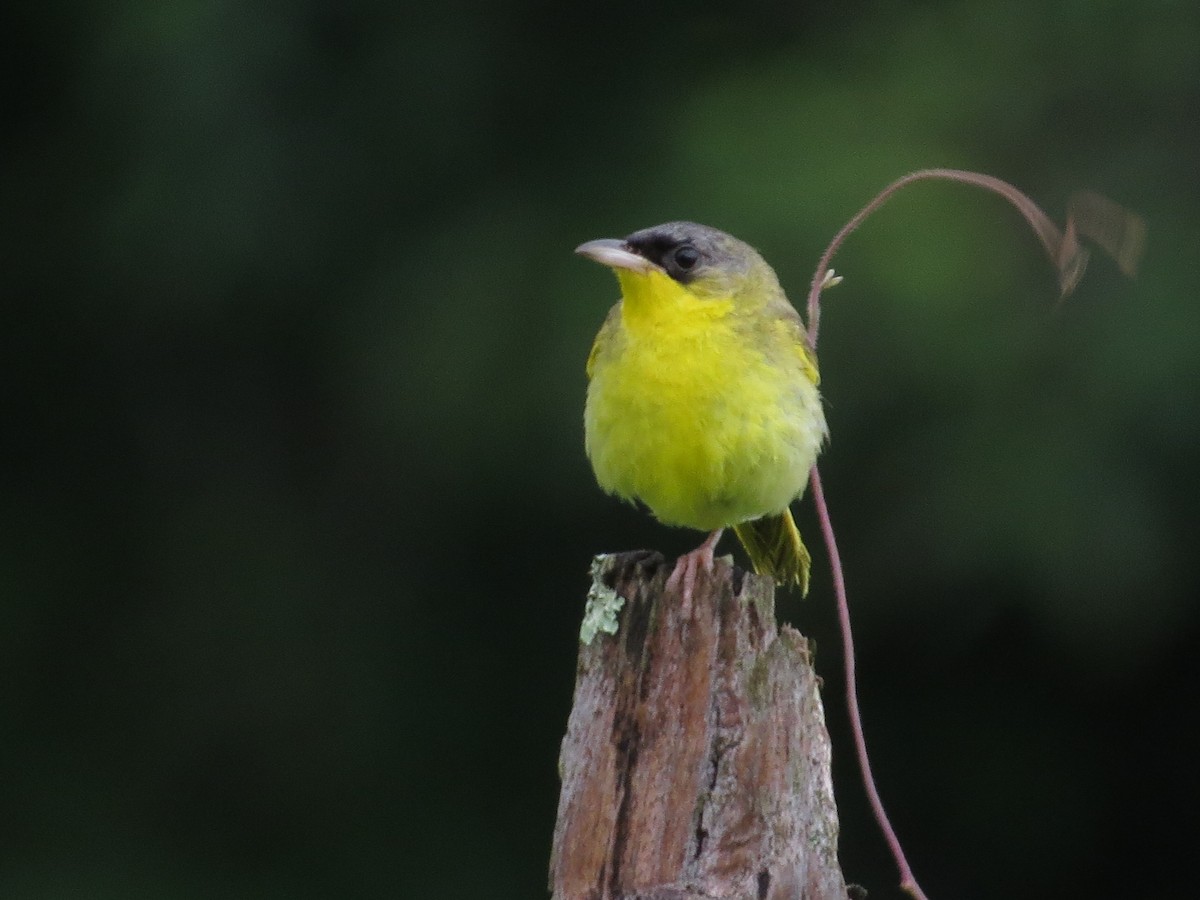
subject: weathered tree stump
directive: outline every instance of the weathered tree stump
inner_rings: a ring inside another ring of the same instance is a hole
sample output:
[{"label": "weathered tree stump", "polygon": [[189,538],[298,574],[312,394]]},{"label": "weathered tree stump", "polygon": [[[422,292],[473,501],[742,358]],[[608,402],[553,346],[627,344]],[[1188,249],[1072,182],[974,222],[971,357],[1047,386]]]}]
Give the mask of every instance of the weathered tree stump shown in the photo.
[{"label": "weathered tree stump", "polygon": [[690,606],[663,588],[669,569],[660,554],[641,552],[597,558],[578,664],[574,701],[560,755],[561,791],[549,873],[554,900],[695,900],[726,898],[753,900],[844,900],[848,894],[837,860],[838,823],[830,772],[830,745],[807,641],[791,627],[776,628],[773,583],[718,561],[711,578],[699,578]]}]

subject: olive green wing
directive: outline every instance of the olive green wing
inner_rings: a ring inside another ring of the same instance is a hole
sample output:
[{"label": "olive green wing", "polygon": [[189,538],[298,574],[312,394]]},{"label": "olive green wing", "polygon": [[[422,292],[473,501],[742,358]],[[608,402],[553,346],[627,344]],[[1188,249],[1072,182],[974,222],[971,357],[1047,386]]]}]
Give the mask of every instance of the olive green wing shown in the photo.
[{"label": "olive green wing", "polygon": [[802,370],[813,385],[820,385],[820,375],[816,356],[809,344],[806,331],[800,315],[788,301],[782,299],[773,311],[775,315],[775,326],[783,344],[786,348],[786,354],[799,362]]},{"label": "olive green wing", "polygon": [[594,340],[586,362],[586,372],[588,379],[592,378],[597,364],[614,350],[615,345],[619,339],[620,317],[620,303],[612,307],[606,319]]},{"label": "olive green wing", "polygon": [[796,351],[805,374],[814,385],[820,385],[820,374],[815,353],[808,344],[806,334],[802,328],[796,342]]}]

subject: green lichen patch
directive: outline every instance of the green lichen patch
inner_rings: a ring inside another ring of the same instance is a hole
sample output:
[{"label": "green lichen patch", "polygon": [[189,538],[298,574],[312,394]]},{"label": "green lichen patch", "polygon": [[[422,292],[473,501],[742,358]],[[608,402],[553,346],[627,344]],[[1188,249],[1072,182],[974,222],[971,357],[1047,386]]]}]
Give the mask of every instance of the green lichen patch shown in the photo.
[{"label": "green lichen patch", "polygon": [[590,645],[598,632],[615,635],[619,628],[618,616],[626,600],[604,582],[605,567],[610,557],[602,554],[594,559],[591,566],[592,585],[589,590],[585,607],[585,612],[580,630],[580,641],[585,645]]}]

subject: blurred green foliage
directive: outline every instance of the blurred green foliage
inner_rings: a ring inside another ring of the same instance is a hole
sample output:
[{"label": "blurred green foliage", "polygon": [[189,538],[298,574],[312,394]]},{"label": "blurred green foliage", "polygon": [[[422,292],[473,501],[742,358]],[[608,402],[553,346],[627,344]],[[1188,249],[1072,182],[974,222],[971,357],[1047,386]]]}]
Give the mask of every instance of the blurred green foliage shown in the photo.
[{"label": "blurred green foliage", "polygon": [[[0,472],[0,897],[540,897],[556,801],[556,749],[570,703],[576,637],[591,554],[646,545],[677,553],[696,541],[600,494],[580,446],[584,357],[616,290],[608,274],[571,256],[576,243],[683,217],[721,226],[760,247],[799,301],[827,240],[884,183],[933,164],[975,169],[1009,179],[1054,212],[1078,187],[1096,188],[1147,217],[1150,251],[1135,283],[1098,258],[1074,298],[1056,308],[1053,275],[1018,216],[996,198],[956,185],[921,185],[898,196],[847,243],[836,264],[847,281],[827,296],[820,354],[833,438],[822,465],[858,619],[864,712],[882,791],[931,897],[1184,896],[1196,826],[1197,493],[1200,198],[1200,12],[1194,4],[1085,2],[691,6],[506,4],[48,3],[4,12],[5,103],[0,192],[5,231],[0,345],[5,463]],[[784,600],[783,612],[821,645],[848,876],[884,898],[898,893],[848,751],[828,578],[818,575],[809,601]],[[821,561],[810,508],[798,514]]]}]

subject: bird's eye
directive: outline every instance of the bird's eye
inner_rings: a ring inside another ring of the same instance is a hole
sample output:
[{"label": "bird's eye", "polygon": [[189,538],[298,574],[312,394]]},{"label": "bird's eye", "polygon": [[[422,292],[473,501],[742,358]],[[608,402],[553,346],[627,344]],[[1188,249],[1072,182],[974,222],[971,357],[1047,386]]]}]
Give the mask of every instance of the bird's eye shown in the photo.
[{"label": "bird's eye", "polygon": [[699,252],[693,247],[689,245],[684,245],[675,250],[673,257],[675,263],[683,270],[690,270],[698,261],[700,257]]}]

